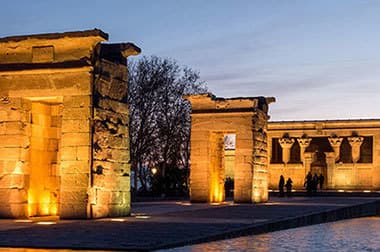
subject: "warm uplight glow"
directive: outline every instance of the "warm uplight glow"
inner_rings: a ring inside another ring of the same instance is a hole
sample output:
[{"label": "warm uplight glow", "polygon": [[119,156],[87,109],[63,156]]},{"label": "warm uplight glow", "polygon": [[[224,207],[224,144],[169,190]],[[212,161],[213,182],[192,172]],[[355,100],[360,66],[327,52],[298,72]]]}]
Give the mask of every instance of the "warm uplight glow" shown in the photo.
[{"label": "warm uplight glow", "polygon": [[363,190],[364,193],[370,193],[372,191],[368,190]]},{"label": "warm uplight glow", "polygon": [[31,188],[29,191],[28,189],[28,215],[30,216],[34,216],[38,215],[40,216],[53,215],[57,215],[58,211],[58,204],[56,203],[52,203],[51,201],[50,192],[44,192],[40,193],[40,195],[36,194]]},{"label": "warm uplight glow", "polygon": [[279,205],[282,203],[274,202],[267,202],[262,204],[266,205]]},{"label": "warm uplight glow", "polygon": [[254,198],[253,196],[254,202],[260,202],[261,200],[259,189],[255,189],[253,190],[253,194]]},{"label": "warm uplight glow", "polygon": [[212,202],[216,203],[224,201],[223,200],[223,193],[219,190],[218,186],[215,186],[213,191],[212,198]]},{"label": "warm uplight glow", "polygon": [[31,223],[34,221],[30,220],[26,219],[27,220],[15,220],[16,223]]},{"label": "warm uplight glow", "polygon": [[127,219],[117,218],[114,218],[110,219],[110,221],[115,222],[125,222],[126,220]]},{"label": "warm uplight glow", "polygon": [[134,217],[137,219],[147,219],[151,218],[151,216],[143,215],[138,215]]},{"label": "warm uplight glow", "polygon": [[193,205],[189,202],[176,202],[176,204],[186,206],[188,206]]},{"label": "warm uplight glow", "polygon": [[224,198],[224,184],[222,183],[220,183],[218,174],[213,174],[211,179],[210,198],[210,202],[218,203],[219,202],[223,202]]},{"label": "warm uplight glow", "polygon": [[215,202],[211,203],[209,204],[211,205],[215,205],[213,206],[217,205],[221,205],[221,203]]},{"label": "warm uplight glow", "polygon": [[344,192],[344,190],[338,190],[338,192]]},{"label": "warm uplight glow", "polygon": [[41,225],[52,225],[56,224],[56,222],[50,221],[39,221],[41,222],[36,222],[36,224]]},{"label": "warm uplight glow", "polygon": [[13,172],[13,174],[19,174],[19,175],[23,174],[22,169],[23,163],[22,161],[18,161],[15,166],[15,168]]},{"label": "warm uplight glow", "polygon": [[[57,99],[54,97],[48,97],[45,99],[41,98],[32,101],[32,119],[30,145],[30,160],[29,164],[30,168],[28,199],[28,216],[39,216],[56,215],[58,214],[59,178],[56,171],[57,167],[59,132],[59,127],[52,127],[52,117],[57,116],[59,109],[57,104],[49,104],[48,102]],[[17,170],[22,171],[22,162],[19,162],[16,166]],[[49,131],[49,135],[45,134]]]}]

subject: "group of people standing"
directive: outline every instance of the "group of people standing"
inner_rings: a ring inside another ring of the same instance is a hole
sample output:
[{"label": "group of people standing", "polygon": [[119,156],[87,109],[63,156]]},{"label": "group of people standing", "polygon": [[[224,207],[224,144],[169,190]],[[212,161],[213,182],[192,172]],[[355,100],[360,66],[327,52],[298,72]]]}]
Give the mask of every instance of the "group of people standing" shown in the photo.
[{"label": "group of people standing", "polygon": [[[305,179],[304,187],[306,188],[307,193],[308,197],[314,195],[317,191],[318,187],[318,185],[320,190],[322,190],[324,182],[324,178],[323,174],[320,174],[319,176],[315,173],[313,176],[310,170]],[[285,179],[283,175],[280,176],[279,185],[279,194],[280,198],[285,196],[284,187],[286,188],[286,196],[291,197],[292,187],[292,181],[290,177],[287,180],[285,184]]]},{"label": "group of people standing", "polygon": [[306,189],[308,197],[309,196],[311,196],[317,192],[318,186],[319,184],[319,189],[322,190],[324,182],[324,178],[323,174],[320,174],[319,176],[315,173],[313,176],[310,170],[305,179],[304,186]]},{"label": "group of people standing", "polygon": [[284,185],[286,189],[286,193],[287,197],[291,197],[292,185],[292,181],[290,177],[287,180],[285,184],[285,179],[282,174],[280,177],[279,186],[279,195],[280,197],[284,197]]}]

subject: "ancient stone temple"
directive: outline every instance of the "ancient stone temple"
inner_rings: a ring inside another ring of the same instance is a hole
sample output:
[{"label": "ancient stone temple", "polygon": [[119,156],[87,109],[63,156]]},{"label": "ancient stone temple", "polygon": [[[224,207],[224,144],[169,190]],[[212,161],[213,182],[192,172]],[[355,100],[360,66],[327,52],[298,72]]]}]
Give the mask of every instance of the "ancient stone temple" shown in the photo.
[{"label": "ancient stone temple", "polygon": [[203,94],[184,97],[192,104],[191,125],[190,196],[192,202],[222,202],[225,198],[225,182],[229,179],[234,181],[234,191],[233,196],[235,202],[264,202],[268,200],[267,165],[267,137],[266,132],[268,116],[268,104],[274,101],[274,98],[257,97],[245,98],[232,98],[228,99],[218,98],[210,94]]},{"label": "ancient stone temple", "polygon": [[269,187],[277,190],[280,174],[286,178],[291,177],[295,189],[304,189],[304,184],[305,178],[308,172],[319,175],[322,174],[324,178],[324,187],[333,190],[358,190],[371,191],[380,189],[380,120],[333,120],[329,121],[303,121],[281,122],[269,122],[268,127],[269,177]]},{"label": "ancient stone temple", "polygon": [[129,151],[127,91],[127,73],[126,57],[140,53],[140,49],[131,43],[111,44],[104,43],[108,38],[108,34],[96,29],[86,31],[31,35],[0,38],[0,217],[22,218],[36,216],[57,215],[63,218],[93,218],[109,216],[124,216],[130,213],[130,180]]}]

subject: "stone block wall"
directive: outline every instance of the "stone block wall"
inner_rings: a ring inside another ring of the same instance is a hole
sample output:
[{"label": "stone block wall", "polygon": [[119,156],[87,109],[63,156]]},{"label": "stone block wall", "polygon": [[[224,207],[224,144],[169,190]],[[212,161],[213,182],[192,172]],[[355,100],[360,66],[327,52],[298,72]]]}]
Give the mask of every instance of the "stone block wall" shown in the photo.
[{"label": "stone block wall", "polygon": [[253,181],[252,196],[253,202],[264,202],[268,201],[268,192],[267,194],[268,186],[268,170],[267,131],[267,122],[268,116],[264,113],[262,111],[258,111],[254,118],[253,123],[253,177]]},{"label": "stone block wall", "polygon": [[226,173],[224,138],[225,134],[231,134],[235,135],[236,141],[234,153],[234,157],[228,156],[230,160],[234,160],[233,164],[229,161],[229,165],[233,165],[234,192],[234,202],[265,202],[268,198],[267,183],[266,140],[267,106],[271,99],[261,98],[234,98],[228,99],[220,98],[216,98],[209,94],[204,94],[185,97],[190,101],[192,106],[191,139],[191,151],[190,158],[191,162],[190,173],[190,193],[191,201],[196,202],[222,202],[225,198],[224,184]]},{"label": "stone block wall", "polygon": [[126,104],[127,88],[127,76],[126,57],[138,54],[141,50],[132,44],[101,44],[109,36],[98,29],[90,31],[32,35],[0,38],[0,198],[3,202],[0,206],[0,217],[8,217],[21,218],[33,216],[58,215],[62,218],[92,218],[129,215],[130,208],[128,108]]},{"label": "stone block wall", "polygon": [[92,108],[91,97],[89,94],[81,94],[71,96],[67,95],[63,97],[62,105],[62,121],[60,151],[60,161],[59,165],[60,171],[60,210],[59,214],[61,218],[84,218],[88,216],[87,203],[87,194],[90,183],[90,178],[91,152],[92,148],[91,139],[92,129],[91,131],[92,117],[91,112]]},{"label": "stone block wall", "polygon": [[28,150],[30,145],[29,133],[31,128],[26,125],[30,120],[30,114],[28,111],[28,104],[24,103],[21,98],[9,99],[9,97],[2,97],[0,100],[0,200],[3,204],[0,204],[0,217],[10,217],[23,218],[27,216],[28,204],[29,170],[29,154]]},{"label": "stone block wall", "polygon": [[128,106],[126,102],[128,90],[127,81],[127,67],[124,65],[116,65],[106,60],[99,60],[96,65],[95,72],[95,81],[94,85],[95,91],[93,98],[94,110],[93,159],[94,161],[92,169],[92,196],[91,200],[92,214],[95,218],[105,216],[124,216],[129,214],[130,210],[130,178],[129,125],[129,121]]}]

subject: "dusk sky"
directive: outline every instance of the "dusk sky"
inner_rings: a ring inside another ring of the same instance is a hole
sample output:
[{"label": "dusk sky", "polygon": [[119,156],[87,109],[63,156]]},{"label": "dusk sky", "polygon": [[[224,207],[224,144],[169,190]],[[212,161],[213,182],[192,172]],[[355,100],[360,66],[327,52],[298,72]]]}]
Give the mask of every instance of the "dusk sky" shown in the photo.
[{"label": "dusk sky", "polygon": [[142,48],[142,56],[155,55],[175,59],[181,65],[186,65],[199,72],[211,92],[218,96],[226,97],[247,96],[274,96],[278,101],[270,106],[271,120],[302,120],[380,118],[380,1],[338,0],[299,1],[293,0],[263,1],[171,0],[141,0],[137,1],[117,0],[67,0],[63,1],[17,0],[2,0],[1,4],[0,27],[0,37],[19,35],[83,30],[98,28],[110,34],[110,42],[133,42]]}]

